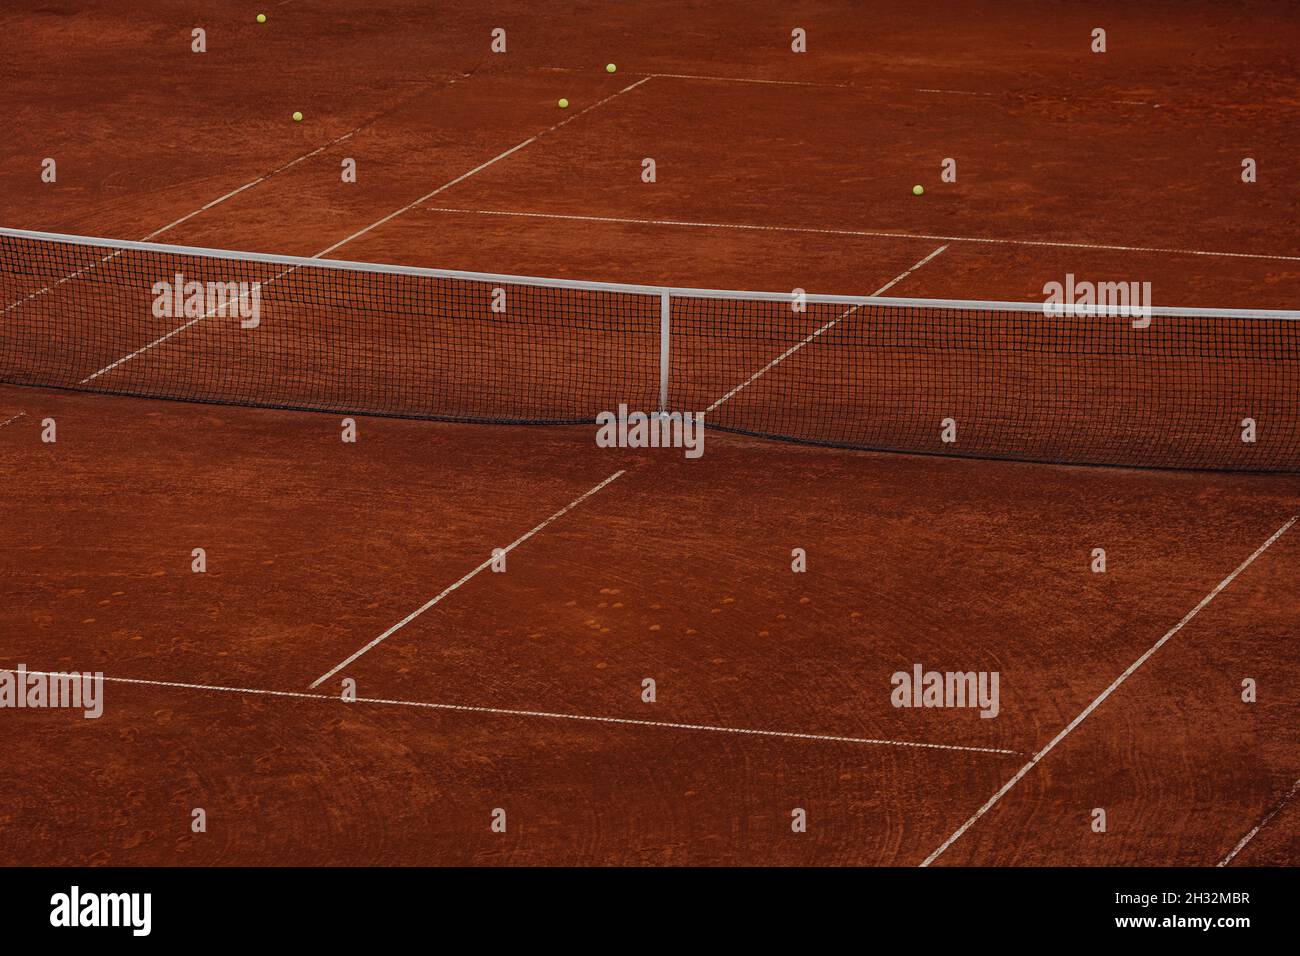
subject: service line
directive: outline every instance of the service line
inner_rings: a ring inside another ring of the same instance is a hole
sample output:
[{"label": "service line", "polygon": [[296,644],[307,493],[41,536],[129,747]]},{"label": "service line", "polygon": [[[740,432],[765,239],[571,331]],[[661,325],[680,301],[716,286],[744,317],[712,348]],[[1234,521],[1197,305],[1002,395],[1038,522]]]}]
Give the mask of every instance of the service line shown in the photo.
[{"label": "service line", "polygon": [[[358,697],[344,705],[365,704],[395,706],[507,717],[562,720],[636,727],[698,731],[747,736],[919,749],[951,751],[998,755],[1018,755],[1017,751],[996,748],[902,740],[854,737],[841,735],[733,727],[727,726],[545,711],[382,698]],[[187,690],[338,703],[342,700],[341,695],[120,677],[103,676],[103,682]],[[26,675],[57,676],[50,672],[25,670]],[[0,668],[0,672],[17,673],[14,668]]]},{"label": "service line", "polygon": [[910,239],[965,243],[1111,251],[1300,262],[1300,255],[1289,255],[1093,243],[902,232],[898,231],[806,226],[753,224],[669,219],[656,219],[549,213],[524,211],[443,207],[430,206],[427,211],[455,214],[527,218],[670,227],[821,235],[862,238]]}]

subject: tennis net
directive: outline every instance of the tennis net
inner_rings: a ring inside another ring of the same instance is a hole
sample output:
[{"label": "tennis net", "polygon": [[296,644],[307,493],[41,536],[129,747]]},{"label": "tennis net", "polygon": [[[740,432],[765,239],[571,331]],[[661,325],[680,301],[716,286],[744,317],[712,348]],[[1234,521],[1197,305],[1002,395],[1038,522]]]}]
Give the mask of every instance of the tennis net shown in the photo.
[{"label": "tennis net", "polygon": [[1300,471],[1300,313],[1256,310],[1155,309],[1146,329],[1124,315],[1050,315],[1038,304],[735,292],[533,278],[245,253],[0,229],[0,382],[156,398],[332,412],[475,422],[592,424],[597,413],[619,409],[704,412],[707,427],[778,439],[883,451],[1143,467],[1277,471]]}]

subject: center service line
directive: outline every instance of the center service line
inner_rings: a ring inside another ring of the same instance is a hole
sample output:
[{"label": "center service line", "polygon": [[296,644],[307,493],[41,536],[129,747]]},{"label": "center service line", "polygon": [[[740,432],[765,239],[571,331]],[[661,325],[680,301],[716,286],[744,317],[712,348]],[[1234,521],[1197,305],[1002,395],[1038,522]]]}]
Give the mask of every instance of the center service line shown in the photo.
[{"label": "center service line", "polygon": [[[314,689],[359,658],[438,603],[491,565],[495,559],[495,555],[489,557],[472,570],[417,609],[311,683],[309,687]],[[625,474],[625,470],[619,470],[556,512],[501,550],[502,555],[507,554],[614,481]]]}]

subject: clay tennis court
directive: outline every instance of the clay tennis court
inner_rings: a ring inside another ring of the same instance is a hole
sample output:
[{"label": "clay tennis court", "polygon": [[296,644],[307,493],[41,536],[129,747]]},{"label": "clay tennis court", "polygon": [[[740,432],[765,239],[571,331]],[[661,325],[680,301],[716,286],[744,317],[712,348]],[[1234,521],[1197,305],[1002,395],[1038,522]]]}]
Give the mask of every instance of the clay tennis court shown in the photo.
[{"label": "clay tennis court", "polygon": [[[657,4],[546,12],[515,2],[453,8],[293,0],[257,5],[50,3],[5,9],[0,184],[0,472],[0,668],[104,674],[103,717],[52,709],[0,710],[10,782],[0,790],[0,862],[13,865],[921,865],[1294,865],[1300,858],[1297,625],[1300,621],[1300,324],[1300,251],[1296,244],[1295,19],[1272,5],[937,5],[921,19],[906,5]],[[1032,304],[1063,276],[1150,281],[1159,308],[1151,349],[1110,353],[1129,325],[1064,324],[1020,340],[1024,311],[882,305],[880,298]],[[252,337],[202,316],[188,327],[148,314],[148,267],[176,263],[264,283],[269,321]],[[597,448],[589,412],[621,398],[655,408],[664,377],[673,409],[709,411],[705,451]],[[1000,709],[894,707],[890,675],[923,669],[1000,674]],[[502,285],[522,307],[503,325],[472,304]],[[951,413],[967,445],[944,446],[939,420]],[[793,288],[814,295],[805,314],[786,307]],[[1239,441],[1241,418],[1259,418],[1258,441]],[[766,300],[690,291],[757,290]],[[931,338],[962,346],[935,358]]]}]

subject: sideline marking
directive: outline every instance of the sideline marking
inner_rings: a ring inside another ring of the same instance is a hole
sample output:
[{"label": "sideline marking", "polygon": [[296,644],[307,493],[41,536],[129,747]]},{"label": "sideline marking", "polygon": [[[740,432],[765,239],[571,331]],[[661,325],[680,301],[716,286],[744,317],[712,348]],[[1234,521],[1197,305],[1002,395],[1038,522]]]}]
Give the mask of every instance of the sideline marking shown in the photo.
[{"label": "sideline marking", "polygon": [[463,174],[457,177],[359,231],[315,254],[310,258],[320,258],[344,245],[420,205],[428,200],[535,142],[542,137],[558,130],[569,123],[649,81],[653,76],[646,76],[639,80],[555,124],[549,128],[532,136]]},{"label": "sideline marking", "polygon": [[[496,556],[491,556],[437,595],[311,683],[309,687],[313,689],[349,665],[445,598],[491,565]],[[559,510],[517,539],[501,551],[504,556],[614,481],[625,474],[625,470],[619,470]]]},{"label": "sideline marking", "polygon": [[[151,342],[118,359],[81,380],[78,384],[85,385],[104,374],[148,351],[213,315],[218,311],[229,306],[218,304],[207,312],[162,335]],[[299,266],[292,266],[268,280],[257,284],[259,288],[277,280],[296,270]],[[237,301],[241,302],[248,297],[249,292],[240,295]]]},{"label": "sideline marking", "polygon": [[[362,130],[373,120],[361,126],[297,158],[250,181],[188,213],[176,220],[144,236],[140,241],[150,241],[175,227],[298,164],[351,137]],[[91,263],[9,305],[0,315],[6,314],[14,308],[50,291],[121,255],[119,250],[104,256],[97,262]],[[103,369],[78,384],[84,384],[108,369]]]},{"label": "sideline marking", "polygon": [[1299,515],[1290,518],[1253,553],[1225,578],[1173,627],[1134,662],[1043,748],[1032,756],[1030,760],[979,809],[920,864],[923,868],[929,866],[986,813],[1053,749],[1109,697],[1118,687],[1188,623],[1241,573],[1259,557],[1300,519]]},{"label": "sideline marking", "polygon": [[[553,132],[619,96],[649,81],[650,76],[646,76],[512,147],[347,237],[313,254],[310,258],[321,258],[418,206],[435,196],[515,153],[546,135]],[[121,357],[77,383],[83,385],[128,362],[194,326],[212,315],[211,311],[177,327],[131,353]],[[300,266],[296,265],[259,284],[264,287],[298,270]],[[73,277],[65,277],[59,284]],[[109,258],[120,254],[115,252]]]},{"label": "sideline marking", "polygon": [[[826,323],[754,373],[747,379],[710,405],[705,411],[706,416],[747,387],[764,374],[846,318],[860,310],[862,306],[858,305],[850,308],[837,317]],[[872,293],[872,297],[882,295],[899,282],[946,250],[948,246],[944,245],[937,248],[880,288]]]},{"label": "sideline marking", "polygon": [[349,139],[374,122],[377,118],[372,118],[356,128],[276,168],[269,171],[188,213],[176,220],[146,235],[141,241],[149,241],[204,212],[277,175]]},{"label": "sideline marking", "polygon": [[458,214],[600,222],[623,224],[825,235],[855,237],[913,239],[984,244],[1168,254],[1300,262],[1300,255],[1284,255],[1120,245],[1114,244],[979,237],[871,230],[730,223],[678,220],[664,220],[515,211],[440,207],[428,207],[427,211]]},{"label": "sideline marking", "polygon": [[[396,706],[512,717],[540,718],[668,729],[703,731],[720,733],[865,745],[873,745],[1008,755],[1018,755],[1018,751],[971,746],[781,731],[603,716],[392,699],[358,697],[355,703]],[[342,702],[339,695],[250,688],[156,680],[103,676],[104,682],[261,696],[338,702]],[[51,672],[27,670],[28,675],[52,676]],[[0,672],[17,673],[15,668],[0,668]]]},{"label": "sideline marking", "polygon": [[1295,795],[1300,789],[1300,779],[1298,779],[1284,796],[1263,818],[1254,828],[1249,831],[1217,865],[1217,867],[1226,867],[1249,842],[1257,835],[1259,831],[1271,821]]},{"label": "sideline marking", "polygon": [[[263,174],[144,236],[140,241],[149,241],[253,187],[266,181],[352,137],[390,115],[416,98],[419,94],[412,94],[387,110],[376,113],[352,130]],[[96,263],[92,263],[57,281],[11,304],[0,315],[6,314],[14,308],[67,282],[120,255],[120,251],[114,251]],[[451,77],[444,80],[434,80],[424,85],[430,86],[443,81],[447,87],[455,84],[462,77]],[[281,5],[292,0],[281,0]]]}]

